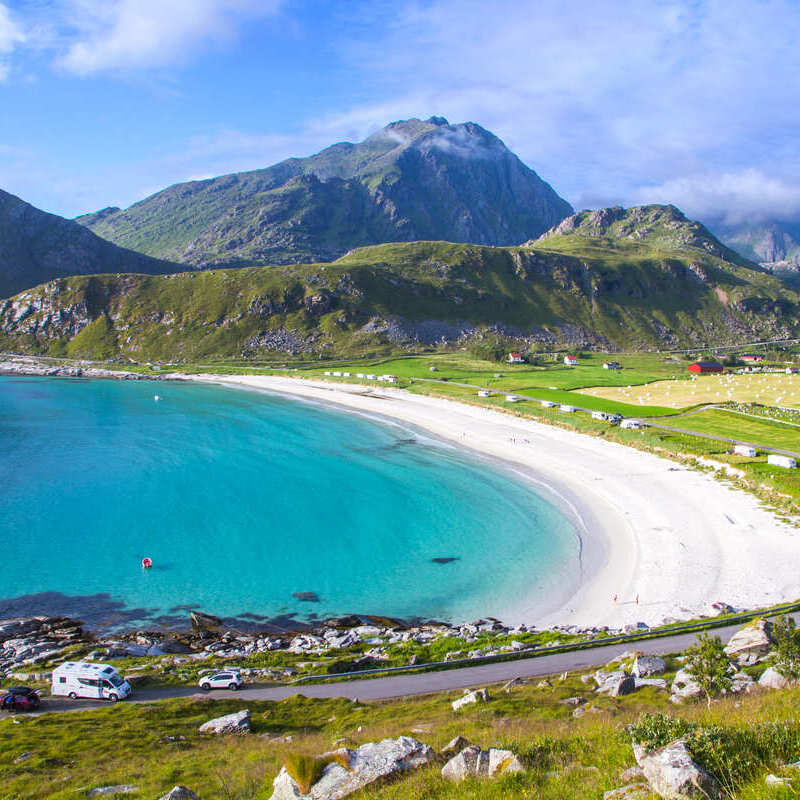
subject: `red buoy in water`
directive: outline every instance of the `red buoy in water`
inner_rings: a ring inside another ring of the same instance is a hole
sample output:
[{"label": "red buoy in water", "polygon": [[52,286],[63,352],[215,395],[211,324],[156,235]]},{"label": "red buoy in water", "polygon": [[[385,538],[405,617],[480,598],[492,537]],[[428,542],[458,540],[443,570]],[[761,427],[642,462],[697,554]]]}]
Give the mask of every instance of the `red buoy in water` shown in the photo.
[{"label": "red buoy in water", "polygon": [[152,568],[152,559],[148,557],[146,557],[142,559],[142,567],[143,569],[147,569]]}]

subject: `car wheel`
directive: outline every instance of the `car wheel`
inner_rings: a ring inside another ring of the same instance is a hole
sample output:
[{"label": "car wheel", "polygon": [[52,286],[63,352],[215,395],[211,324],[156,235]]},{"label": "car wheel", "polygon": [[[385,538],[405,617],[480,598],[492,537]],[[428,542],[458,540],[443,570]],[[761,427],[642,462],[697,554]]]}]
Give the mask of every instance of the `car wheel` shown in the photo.
[{"label": "car wheel", "polygon": [[204,691],[208,691],[212,688],[211,687],[209,683],[204,683],[202,684],[201,685],[201,689],[203,689]]},{"label": "car wheel", "polygon": [[237,691],[239,687],[237,683],[232,683],[229,685],[229,689],[233,691]]},{"label": "car wheel", "polygon": [[116,693],[112,693],[108,695],[108,700],[113,703],[117,702],[119,698],[117,694]]},{"label": "car wheel", "polygon": [[77,694],[74,692],[70,692],[68,696],[69,696],[69,698],[74,700],[77,699]]}]

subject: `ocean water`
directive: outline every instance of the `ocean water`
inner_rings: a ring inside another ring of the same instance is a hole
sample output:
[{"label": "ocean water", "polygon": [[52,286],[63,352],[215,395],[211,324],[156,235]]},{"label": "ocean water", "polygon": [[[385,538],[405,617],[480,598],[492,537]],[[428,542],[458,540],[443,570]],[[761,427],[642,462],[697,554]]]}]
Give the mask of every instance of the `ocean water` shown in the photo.
[{"label": "ocean water", "polygon": [[[460,621],[490,615],[506,618],[525,598],[550,602],[566,593],[578,580],[578,543],[571,520],[518,475],[407,428],[284,398],[216,386],[62,379],[0,377],[0,615],[64,612],[96,625],[185,625],[189,607],[244,622],[301,620],[350,613]],[[153,570],[140,569],[145,555],[153,559]]]}]

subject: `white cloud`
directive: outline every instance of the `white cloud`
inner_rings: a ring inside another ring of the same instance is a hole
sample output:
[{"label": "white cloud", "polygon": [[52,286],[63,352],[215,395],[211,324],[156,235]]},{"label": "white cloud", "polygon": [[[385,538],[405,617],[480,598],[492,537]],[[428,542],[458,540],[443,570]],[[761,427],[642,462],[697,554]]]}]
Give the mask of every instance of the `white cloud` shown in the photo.
[{"label": "white cloud", "polygon": [[158,67],[184,61],[200,45],[232,39],[242,19],[270,15],[278,9],[281,0],[66,0],[61,5],[65,27],[71,29],[63,34],[67,43],[66,52],[57,60],[64,69],[79,75],[88,75],[108,70],[125,70]]},{"label": "white cloud", "polygon": [[736,172],[703,174],[672,179],[657,186],[645,187],[638,190],[635,196],[640,203],[672,203],[683,209],[688,216],[733,225],[746,221],[756,222],[771,219],[787,220],[800,216],[800,181],[783,176],[769,175],[758,169],[749,168]]},{"label": "white cloud", "polygon": [[0,82],[3,82],[7,77],[10,71],[10,65],[9,56],[18,46],[25,42],[26,37],[20,25],[13,19],[7,6],[0,2]]}]

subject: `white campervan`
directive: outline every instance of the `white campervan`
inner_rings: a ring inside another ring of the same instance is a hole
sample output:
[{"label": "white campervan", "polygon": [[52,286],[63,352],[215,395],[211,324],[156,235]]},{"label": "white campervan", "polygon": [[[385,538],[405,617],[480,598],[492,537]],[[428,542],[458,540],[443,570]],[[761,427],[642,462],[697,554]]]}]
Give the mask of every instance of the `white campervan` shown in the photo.
[{"label": "white campervan", "polygon": [[79,698],[100,699],[114,701],[126,698],[131,695],[132,689],[128,682],[121,677],[113,666],[105,664],[99,664],[87,662],[66,662],[53,669],[51,695],[68,696],[73,699]]}]

